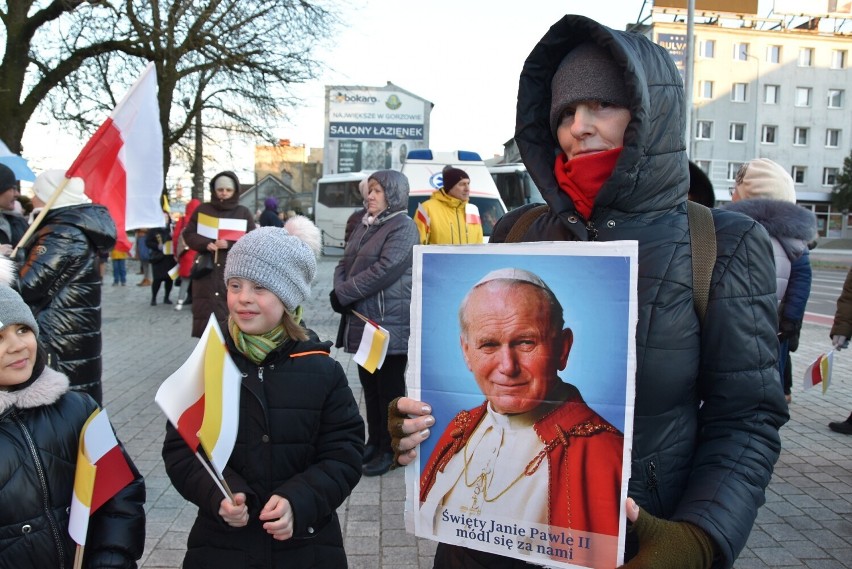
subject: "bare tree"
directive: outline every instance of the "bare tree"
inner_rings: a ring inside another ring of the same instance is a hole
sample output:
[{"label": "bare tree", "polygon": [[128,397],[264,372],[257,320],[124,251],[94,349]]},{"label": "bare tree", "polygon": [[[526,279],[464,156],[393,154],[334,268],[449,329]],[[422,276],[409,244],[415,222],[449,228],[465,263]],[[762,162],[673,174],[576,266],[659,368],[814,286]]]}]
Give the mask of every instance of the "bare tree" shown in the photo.
[{"label": "bare tree", "polygon": [[13,152],[21,152],[21,140],[27,124],[38,107],[52,90],[72,80],[74,74],[84,62],[118,50],[135,50],[135,40],[129,36],[122,37],[116,34],[118,14],[105,2],[94,0],[55,0],[47,2],[37,2],[33,0],[8,0],[0,4],[0,21],[3,25],[0,34],[4,47],[3,58],[0,62],[0,116],[4,117],[0,125],[0,137]]},{"label": "bare tree", "polygon": [[[127,0],[122,7],[115,30],[135,39],[116,51],[88,59],[77,72],[77,80],[64,83],[51,93],[51,111],[56,118],[74,123],[87,132],[101,121],[105,112],[115,104],[115,97],[125,91],[147,61],[155,61],[159,84],[159,103],[164,136],[165,170],[170,166],[170,150],[186,153],[191,146],[191,127],[201,120],[206,139],[217,138],[224,131],[270,140],[273,126],[280,123],[300,102],[293,94],[291,87],[317,77],[323,65],[312,56],[316,48],[330,41],[339,22],[334,10],[334,0],[309,2],[294,0]],[[172,113],[185,100],[188,108]]]}]

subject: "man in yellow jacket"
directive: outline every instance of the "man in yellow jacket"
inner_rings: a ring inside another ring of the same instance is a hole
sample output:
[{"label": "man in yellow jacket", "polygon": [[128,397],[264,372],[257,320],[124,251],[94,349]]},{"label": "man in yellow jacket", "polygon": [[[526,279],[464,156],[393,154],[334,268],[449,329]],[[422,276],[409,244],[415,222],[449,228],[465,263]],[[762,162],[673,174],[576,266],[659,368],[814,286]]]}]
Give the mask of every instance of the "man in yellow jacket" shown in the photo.
[{"label": "man in yellow jacket", "polygon": [[470,176],[459,168],[449,167],[443,170],[443,187],[435,191],[429,199],[419,205],[414,219],[420,235],[420,244],[483,244],[483,231],[478,208],[469,202],[470,186]]}]

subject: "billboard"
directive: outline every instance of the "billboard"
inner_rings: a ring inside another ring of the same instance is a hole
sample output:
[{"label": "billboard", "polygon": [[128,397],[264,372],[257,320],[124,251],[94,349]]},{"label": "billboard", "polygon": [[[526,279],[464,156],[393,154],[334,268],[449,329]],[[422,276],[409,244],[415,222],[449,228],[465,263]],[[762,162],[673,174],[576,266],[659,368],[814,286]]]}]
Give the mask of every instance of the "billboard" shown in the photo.
[{"label": "billboard", "polygon": [[[714,12],[755,15],[758,13],[758,0],[695,0],[695,10],[701,12]],[[668,8],[687,9],[688,0],[653,0],[654,8]]]},{"label": "billboard", "polygon": [[656,43],[663,47],[668,51],[674,62],[680,74],[682,81],[685,77],[687,42],[687,36],[684,34],[677,34],[661,33],[657,35]]},{"label": "billboard", "polygon": [[774,5],[773,12],[777,14],[821,16],[832,15],[839,17],[847,18],[852,17],[852,0],[775,0]]},{"label": "billboard", "polygon": [[388,83],[386,87],[342,86],[326,86],[326,127],[325,132],[324,175],[364,170],[399,169],[403,159],[411,149],[428,148],[429,120],[432,103]]}]

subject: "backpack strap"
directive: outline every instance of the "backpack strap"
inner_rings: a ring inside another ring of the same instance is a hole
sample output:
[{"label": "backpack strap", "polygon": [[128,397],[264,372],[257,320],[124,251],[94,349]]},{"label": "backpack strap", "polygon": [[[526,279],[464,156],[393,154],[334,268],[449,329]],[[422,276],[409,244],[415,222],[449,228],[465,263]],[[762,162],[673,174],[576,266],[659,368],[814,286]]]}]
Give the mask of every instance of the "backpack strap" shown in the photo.
[{"label": "backpack strap", "polygon": [[528,209],[513,225],[506,239],[505,243],[511,243],[520,242],[533,222],[550,208],[546,204],[540,204]]},{"label": "backpack strap", "polygon": [[712,213],[709,208],[688,200],[687,206],[693,278],[693,300],[702,328],[709,300],[711,278],[717,255],[715,227]]}]

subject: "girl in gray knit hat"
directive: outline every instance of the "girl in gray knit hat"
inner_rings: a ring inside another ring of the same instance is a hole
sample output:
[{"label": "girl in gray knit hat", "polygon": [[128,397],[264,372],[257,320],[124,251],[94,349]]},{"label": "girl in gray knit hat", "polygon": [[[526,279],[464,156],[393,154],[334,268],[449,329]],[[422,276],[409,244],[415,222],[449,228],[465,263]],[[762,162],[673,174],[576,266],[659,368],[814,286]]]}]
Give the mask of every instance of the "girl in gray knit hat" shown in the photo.
[{"label": "girl in gray knit hat", "polygon": [[[64,374],[47,367],[45,351],[39,341],[39,327],[29,307],[10,285],[14,278],[14,264],[0,255],[0,533],[3,537],[0,549],[0,567],[35,569],[72,566],[76,546],[67,531],[76,470],[77,448],[81,430],[98,405],[89,395],[69,390],[69,380]],[[145,495],[144,482],[125,452],[134,480],[91,515],[85,551],[85,567],[135,567],[144,547],[145,523],[144,505]]]},{"label": "girl in gray knit hat", "polygon": [[336,511],[360,479],[365,426],[341,365],[330,357],[330,342],[323,342],[301,325],[302,303],[309,295],[321,242],[319,229],[305,217],[298,216],[288,220],[284,228],[262,227],[243,235],[230,250],[224,270],[229,316],[225,332],[227,349],[243,375],[237,441],[224,473],[235,500],[222,499],[218,488],[177,432],[169,424],[163,452],[167,473],[179,493],[198,506],[198,516],[189,537],[184,569],[257,567],[320,568],[336,569],[348,566]]}]

